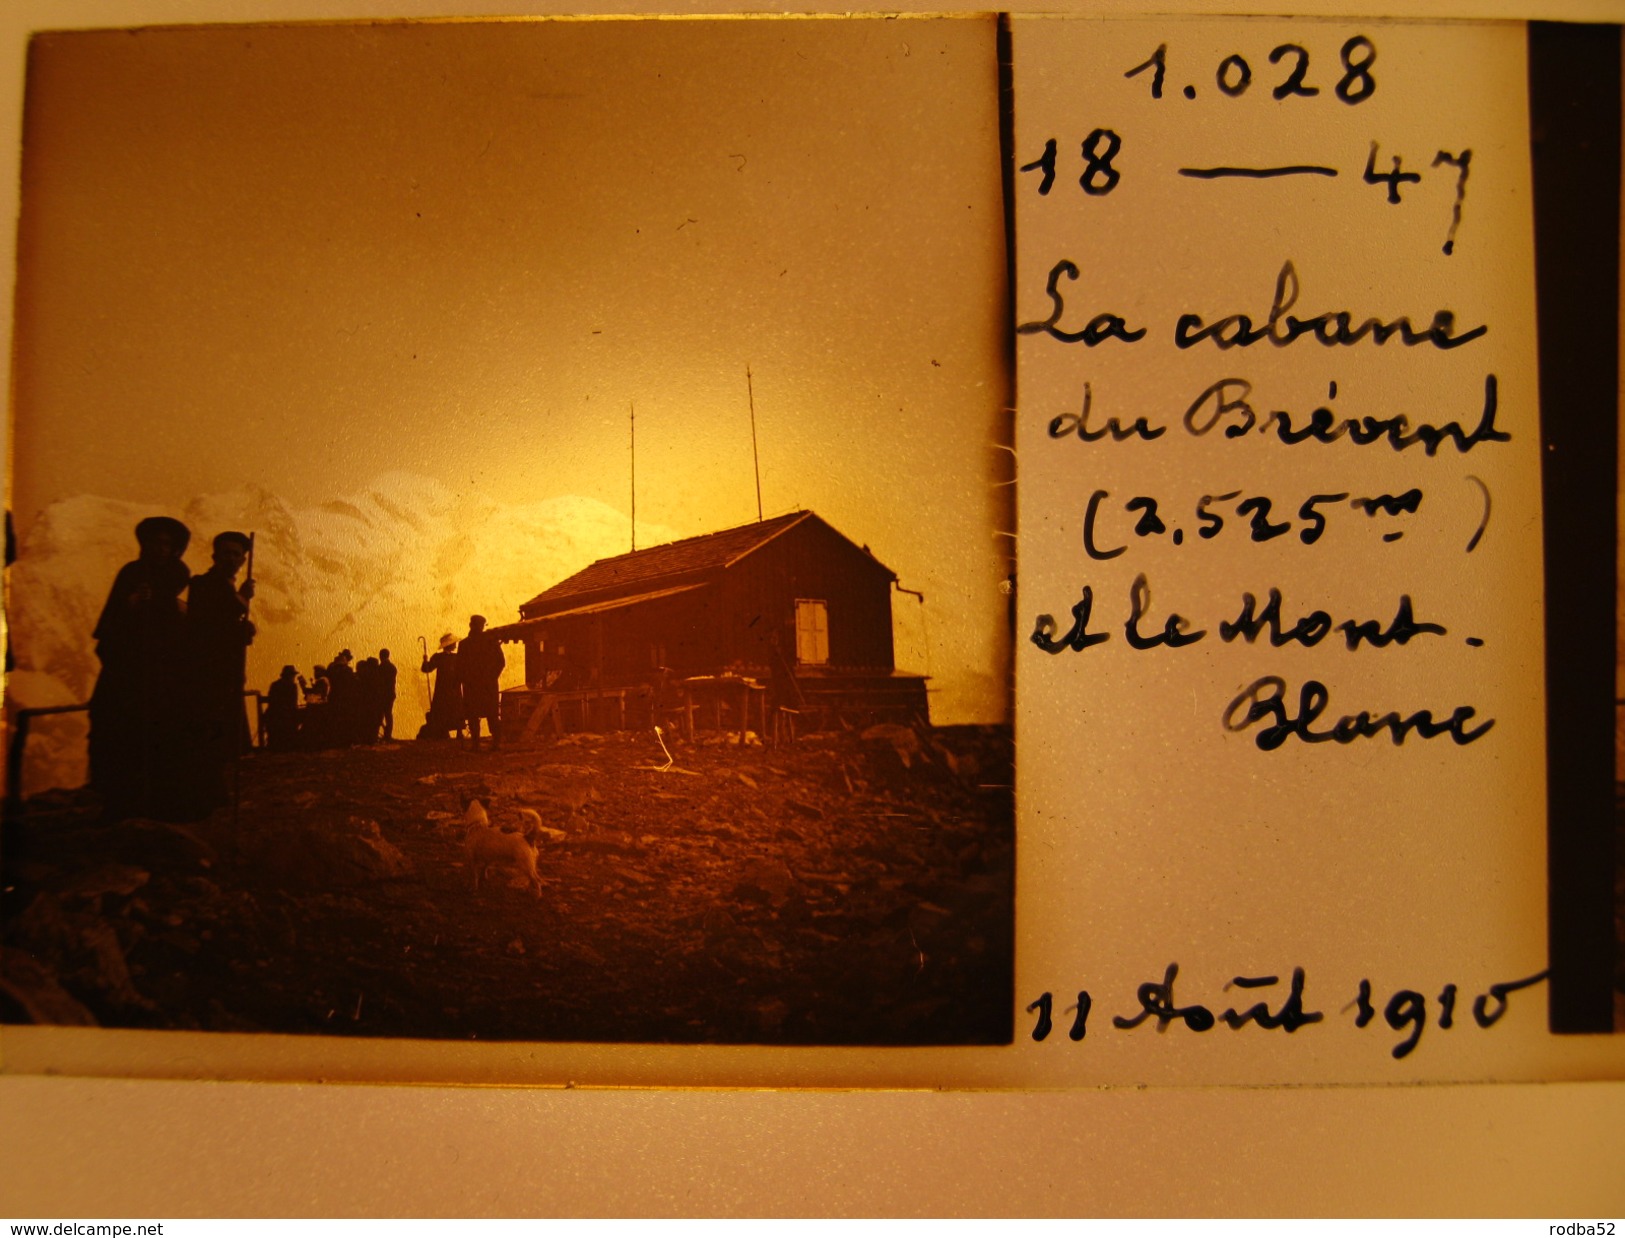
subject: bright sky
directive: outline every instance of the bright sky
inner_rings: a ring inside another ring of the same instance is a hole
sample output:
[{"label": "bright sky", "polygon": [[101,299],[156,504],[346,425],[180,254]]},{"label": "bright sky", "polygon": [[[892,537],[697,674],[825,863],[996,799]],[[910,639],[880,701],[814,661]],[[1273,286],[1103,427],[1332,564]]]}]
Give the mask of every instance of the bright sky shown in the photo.
[{"label": "bright sky", "polygon": [[993,24],[988,21],[677,20],[235,27],[42,35],[33,44],[27,104],[12,496],[21,528],[48,502],[83,492],[168,505],[253,482],[297,504],[346,495],[391,469],[422,473],[508,504],[573,493],[628,508],[628,408],[637,410],[637,518],[689,535],[756,517],[745,367],[752,372],[765,511],[811,507],[895,568],[904,583],[965,611],[953,640],[981,646],[1002,681],[1003,501],[990,484],[1009,469],[995,448],[1010,397]]}]

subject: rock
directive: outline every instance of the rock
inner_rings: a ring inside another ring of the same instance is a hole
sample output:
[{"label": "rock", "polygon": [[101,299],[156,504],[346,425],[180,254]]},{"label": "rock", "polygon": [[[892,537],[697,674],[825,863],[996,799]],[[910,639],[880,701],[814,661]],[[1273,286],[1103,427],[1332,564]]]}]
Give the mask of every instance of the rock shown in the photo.
[{"label": "rock", "polygon": [[291,887],[317,888],[404,876],[414,870],[406,856],[382,836],[381,828],[375,820],[351,816],[344,827],[335,829],[300,824],[243,835],[244,860],[259,867],[266,876]]},{"label": "rock", "polygon": [[195,826],[154,820],[133,819],[124,823],[125,827],[184,841],[188,846],[196,848],[203,858],[211,861],[219,858],[220,847],[206,835],[210,830],[208,825],[201,823]]},{"label": "rock", "polygon": [[790,1013],[790,1006],[780,998],[773,998],[756,1004],[755,1011],[761,1029],[770,1031],[778,1029],[783,1023]]},{"label": "rock", "polygon": [[981,766],[975,754],[970,752],[961,754],[955,752],[937,740],[933,740],[931,746],[937,752],[948,769],[954,776],[968,783],[973,783],[981,773]]},{"label": "rock", "polygon": [[734,917],[726,908],[714,905],[707,908],[700,916],[700,928],[708,934],[729,934],[736,929],[737,923]]},{"label": "rock", "polygon": [[25,951],[9,947],[0,947],[0,992],[20,1009],[23,1016],[31,1023],[72,1026],[98,1026],[97,1021],[92,1012],[61,987],[49,968]]},{"label": "rock", "polygon": [[60,894],[67,896],[94,898],[106,894],[129,895],[150,881],[150,872],[128,865],[113,863],[107,863],[78,878],[71,880],[62,887]]},{"label": "rock", "polygon": [[735,888],[735,896],[751,901],[770,902],[776,906],[782,906],[788,899],[792,891],[798,888],[798,883],[789,868],[782,863],[770,860],[755,859],[748,862],[741,868],[739,880]]},{"label": "rock", "polygon": [[100,915],[83,912],[66,912],[56,898],[41,894],[13,921],[11,938],[51,970],[58,979],[93,989],[117,1005],[151,1010],[152,1004],[134,987],[122,945],[112,925]]},{"label": "rock", "polygon": [[632,850],[636,848],[635,840],[628,834],[618,831],[607,831],[599,835],[591,837],[572,836],[570,843],[571,847],[577,850],[607,852]]},{"label": "rock", "polygon": [[918,756],[922,761],[927,759],[917,733],[911,728],[897,724],[883,723],[869,727],[860,733],[860,738],[868,743],[889,745],[905,770],[911,768],[913,759]]},{"label": "rock", "polygon": [[379,824],[375,821],[351,817],[349,821],[359,829],[355,839],[362,853],[368,857],[368,862],[373,871],[394,878],[412,873],[412,864],[400,850],[383,838]]},{"label": "rock", "polygon": [[256,1033],[264,1030],[261,1026],[228,1010],[218,998],[211,998],[208,1003],[207,1030],[214,1031]]}]

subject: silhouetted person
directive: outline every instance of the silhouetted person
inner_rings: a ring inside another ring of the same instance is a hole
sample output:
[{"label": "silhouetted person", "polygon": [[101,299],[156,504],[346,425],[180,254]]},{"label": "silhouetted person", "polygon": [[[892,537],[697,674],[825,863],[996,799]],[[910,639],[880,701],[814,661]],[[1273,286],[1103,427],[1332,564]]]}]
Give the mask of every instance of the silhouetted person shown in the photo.
[{"label": "silhouetted person", "polygon": [[477,749],[480,745],[482,719],[488,720],[493,747],[500,746],[499,703],[499,679],[505,663],[499,640],[485,629],[486,622],[483,616],[475,615],[470,617],[470,630],[458,649],[459,673],[462,683],[464,717],[468,724],[471,746]]},{"label": "silhouetted person", "polygon": [[379,675],[380,721],[383,739],[388,742],[393,740],[393,712],[397,694],[397,684],[398,668],[391,660],[390,651],[386,648],[380,650],[378,658]]},{"label": "silhouetted person", "polygon": [[101,667],[89,706],[90,729],[88,750],[91,784],[101,797],[106,817],[177,815],[186,711],[181,685],[186,653],[186,610],[180,595],[191,575],[180,558],[191,536],[185,524],[168,517],[149,517],[135,526],[140,556],[119,570],[93,633]]},{"label": "silhouetted person", "polygon": [[248,613],[255,586],[251,578],[238,587],[235,580],[247,559],[250,543],[247,535],[230,530],[214,537],[212,567],[192,579],[188,595],[188,625],[191,649],[194,710],[199,732],[198,811],[204,813],[227,802],[226,772],[248,745],[249,736],[243,701],[247,649],[256,634]]},{"label": "silhouetted person", "polygon": [[300,721],[299,712],[297,672],[294,666],[288,665],[283,668],[279,677],[269,688],[266,694],[267,705],[261,721],[268,746],[272,751],[287,751],[297,747]]},{"label": "silhouetted person", "polygon": [[312,681],[307,683],[301,675],[298,681],[304,697],[306,705],[326,705],[328,698],[330,685],[326,675],[326,668],[320,665],[313,666]]},{"label": "silhouetted person", "polygon": [[328,716],[331,742],[340,746],[356,742],[357,695],[358,691],[354,670],[352,666],[353,654],[347,649],[340,651],[326,668],[329,685]]},{"label": "silhouetted person", "polygon": [[378,659],[367,657],[357,665],[355,676],[356,686],[356,699],[352,731],[355,742],[369,745],[377,742],[382,701]]},{"label": "silhouetted person", "polygon": [[305,705],[300,722],[300,747],[312,750],[321,750],[331,746],[331,731],[329,698],[330,686],[326,667],[317,664],[312,671],[312,680],[307,684],[301,678],[300,685],[304,693]]},{"label": "silhouetted person", "polygon": [[433,672],[435,676],[430,708],[420,737],[446,738],[449,731],[453,736],[462,734],[463,711],[456,639],[448,632],[440,638],[437,653],[424,659],[421,669],[424,674]]}]

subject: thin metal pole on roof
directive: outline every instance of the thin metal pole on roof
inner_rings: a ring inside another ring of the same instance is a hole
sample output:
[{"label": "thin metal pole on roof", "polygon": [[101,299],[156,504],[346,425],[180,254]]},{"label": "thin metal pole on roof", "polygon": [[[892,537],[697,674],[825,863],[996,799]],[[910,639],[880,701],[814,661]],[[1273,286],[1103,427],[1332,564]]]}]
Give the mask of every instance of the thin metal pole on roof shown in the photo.
[{"label": "thin metal pole on roof", "polygon": [[631,549],[634,553],[636,549],[636,530],[635,526],[636,514],[635,463],[635,403],[629,401],[630,417],[631,492]]},{"label": "thin metal pole on roof", "polygon": [[750,408],[753,452],[753,466],[755,477],[756,494],[758,506],[758,522],[762,522],[763,518],[760,480],[759,459],[757,441],[751,369],[747,363],[747,388]]}]

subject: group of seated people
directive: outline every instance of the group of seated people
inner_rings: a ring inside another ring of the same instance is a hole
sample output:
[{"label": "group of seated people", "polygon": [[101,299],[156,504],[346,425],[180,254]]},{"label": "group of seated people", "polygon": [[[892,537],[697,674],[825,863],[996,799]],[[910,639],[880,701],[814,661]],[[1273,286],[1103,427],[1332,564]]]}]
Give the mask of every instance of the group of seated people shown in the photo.
[{"label": "group of seated people", "polygon": [[326,666],[316,665],[308,681],[293,665],[284,666],[278,679],[268,688],[261,728],[262,743],[273,751],[318,750],[392,740],[397,671],[387,648],[355,665],[352,652],[345,648]]}]

